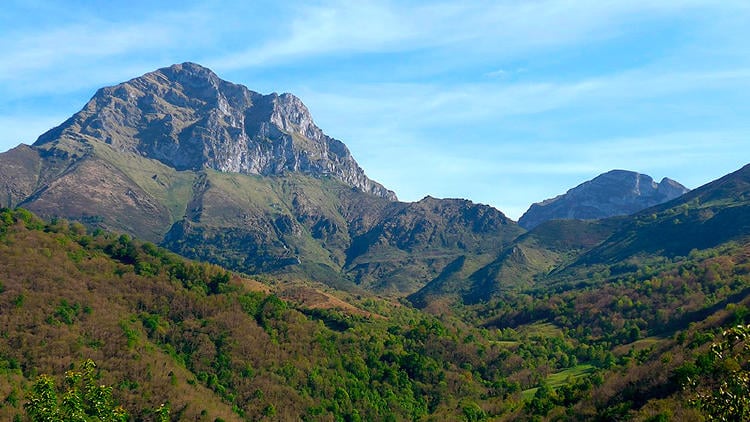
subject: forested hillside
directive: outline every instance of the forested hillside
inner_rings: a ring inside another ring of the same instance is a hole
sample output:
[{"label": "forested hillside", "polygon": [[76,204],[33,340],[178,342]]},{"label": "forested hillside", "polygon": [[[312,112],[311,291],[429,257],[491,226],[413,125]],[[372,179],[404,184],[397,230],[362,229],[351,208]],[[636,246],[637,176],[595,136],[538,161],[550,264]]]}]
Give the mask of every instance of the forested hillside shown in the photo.
[{"label": "forested hillside", "polygon": [[[472,328],[454,320],[440,320],[407,307],[375,298],[348,298],[359,311],[346,307],[328,309],[299,305],[264,292],[261,285],[211,265],[189,262],[151,244],[100,231],[88,233],[82,225],[61,220],[45,223],[24,210],[3,210],[0,240],[0,302],[3,332],[0,342],[0,367],[2,371],[0,419],[22,414],[31,383],[41,374],[49,374],[61,381],[65,372],[87,358],[97,363],[102,383],[113,386],[113,396],[135,420],[156,418],[154,411],[167,402],[173,419],[223,420],[292,419],[325,420],[408,420],[428,417],[473,419],[511,413],[521,407],[520,393],[545,375],[535,368],[555,371],[572,365],[568,356],[576,352],[577,345],[559,336],[531,340],[523,333]],[[551,361],[547,351],[554,342],[554,356]]]},{"label": "forested hillside", "polygon": [[650,261],[612,278],[603,267],[585,286],[562,283],[547,290],[531,290],[436,316],[374,297],[343,296],[331,306],[304,305],[305,292],[321,291],[319,286],[299,283],[296,297],[268,278],[263,283],[226,272],[219,267],[187,261],[153,245],[102,231],[87,233],[82,225],[61,220],[45,223],[24,210],[5,210],[0,215],[0,302],[3,333],[0,342],[0,419],[25,418],[23,407],[39,374],[50,374],[61,386],[64,373],[90,358],[97,364],[97,381],[113,387],[113,398],[134,419],[157,420],[166,406],[172,420],[446,420],[505,420],[570,419],[701,420],[711,409],[701,394],[710,396],[714,386],[745,373],[747,361],[715,353],[722,329],[749,322],[750,246],[735,243],[672,260]]}]

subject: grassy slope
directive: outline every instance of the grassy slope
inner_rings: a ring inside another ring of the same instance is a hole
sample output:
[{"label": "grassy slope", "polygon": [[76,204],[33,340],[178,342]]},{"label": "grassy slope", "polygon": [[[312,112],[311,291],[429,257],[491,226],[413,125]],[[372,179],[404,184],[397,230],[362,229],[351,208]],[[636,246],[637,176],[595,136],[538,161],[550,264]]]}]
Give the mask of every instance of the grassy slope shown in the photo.
[{"label": "grassy slope", "polygon": [[185,171],[178,171],[155,160],[148,159],[139,155],[116,152],[109,146],[100,142],[92,141],[95,153],[98,157],[110,163],[128,176],[130,180],[154,198],[168,210],[171,224],[181,219],[185,214],[187,204],[191,198],[192,190],[192,184],[196,177],[195,172]]},{"label": "grassy slope", "polygon": [[[342,248],[348,240],[348,235],[345,230],[347,224],[336,208],[336,200],[327,190],[326,182],[299,175],[291,175],[283,178],[255,176],[211,172],[209,178],[210,186],[217,191],[211,201],[204,200],[207,224],[229,225],[237,221],[236,215],[225,215],[234,211],[245,210],[249,214],[255,213],[268,216],[269,220],[276,221],[281,217],[285,217],[293,227],[288,228],[291,233],[283,233],[283,238],[295,249],[298,256],[304,256],[308,261],[329,266],[340,270],[344,252]],[[325,218],[338,228],[338,244],[331,245],[331,250],[326,250],[321,243],[314,239],[311,224],[304,219],[314,217]],[[295,202],[304,201],[307,213],[297,209]],[[228,207],[228,201],[236,201]]]},{"label": "grassy slope", "polygon": [[[36,149],[30,149],[24,154],[2,155],[14,164],[22,164],[25,170],[17,173],[24,176],[10,185],[24,184],[24,188],[16,187],[25,194],[15,201],[22,200],[24,205],[46,218],[63,217],[82,220],[90,225],[133,234],[152,241],[159,241],[172,223],[184,215],[186,205],[190,198],[190,188],[195,175],[188,172],[177,172],[156,161],[146,159],[137,155],[117,152],[108,145],[93,139],[72,140],[64,138]],[[37,155],[37,162],[30,162],[27,155]],[[25,172],[33,172],[33,181]]]}]

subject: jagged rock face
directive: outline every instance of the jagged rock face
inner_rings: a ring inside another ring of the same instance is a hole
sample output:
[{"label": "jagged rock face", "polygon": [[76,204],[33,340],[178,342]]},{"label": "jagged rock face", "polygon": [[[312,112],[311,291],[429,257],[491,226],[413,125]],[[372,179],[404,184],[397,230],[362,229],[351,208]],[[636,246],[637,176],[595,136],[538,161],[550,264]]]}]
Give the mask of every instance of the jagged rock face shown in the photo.
[{"label": "jagged rock face", "polygon": [[663,203],[678,197],[690,191],[674,180],[664,178],[660,183],[656,183],[650,176],[629,171],[619,170],[613,170],[584,183],[557,197],[533,204],[529,209],[518,221],[521,226],[529,230],[546,221],[557,219],[573,219],[590,220],[599,219],[622,215],[629,215],[649,207]]},{"label": "jagged rock face", "polygon": [[343,143],[326,135],[314,123],[308,110],[300,99],[290,94],[261,95],[242,86],[222,80],[210,70],[193,63],[184,63],[155,71],[116,86],[100,89],[84,108],[61,125],[40,136],[34,146],[40,146],[62,138],[75,139],[92,138],[106,142],[119,151],[135,153],[158,160],[179,170],[198,170],[203,168],[247,174],[278,175],[287,172],[298,172],[318,177],[331,176],[365,192],[392,200],[396,199],[395,194],[367,177]]}]

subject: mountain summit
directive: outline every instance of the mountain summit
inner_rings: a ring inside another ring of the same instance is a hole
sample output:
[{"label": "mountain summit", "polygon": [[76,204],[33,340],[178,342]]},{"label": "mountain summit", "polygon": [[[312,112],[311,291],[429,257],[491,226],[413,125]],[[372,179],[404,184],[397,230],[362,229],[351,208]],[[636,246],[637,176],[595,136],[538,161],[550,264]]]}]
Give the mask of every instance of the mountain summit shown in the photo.
[{"label": "mountain summit", "polygon": [[668,178],[664,178],[660,183],[656,183],[650,176],[626,170],[612,170],[569,190],[564,194],[532,205],[529,209],[519,220],[520,225],[529,230],[548,220],[557,219],[570,219],[591,220],[623,215],[629,215],[649,207],[663,203],[682,195],[690,191],[679,183]]},{"label": "mountain summit", "polygon": [[157,160],[178,170],[197,170],[206,169],[245,174],[278,175],[288,172],[297,172],[317,177],[330,176],[362,191],[395,201],[395,194],[367,177],[343,143],[326,135],[314,123],[308,110],[300,99],[290,94],[262,95],[243,86],[222,80],[211,70],[194,63],[183,63],[160,69],[115,86],[100,89],[82,110],[60,125],[40,136],[34,145],[39,146],[64,138],[77,139],[93,138],[105,142],[118,151],[134,153]]}]

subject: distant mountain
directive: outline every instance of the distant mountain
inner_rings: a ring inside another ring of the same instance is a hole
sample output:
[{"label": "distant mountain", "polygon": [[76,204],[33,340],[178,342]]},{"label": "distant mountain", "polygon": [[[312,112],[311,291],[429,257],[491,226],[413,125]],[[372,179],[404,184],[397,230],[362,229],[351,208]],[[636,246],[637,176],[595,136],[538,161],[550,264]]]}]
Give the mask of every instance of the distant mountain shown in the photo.
[{"label": "distant mountain", "polygon": [[711,248],[730,241],[738,241],[750,238],[750,164],[739,170],[698,188],[673,201],[644,210],[630,218],[604,242],[580,258],[580,264],[603,263],[613,263],[638,255],[660,255],[672,257],[689,254],[691,250]]},{"label": "distant mountain", "polygon": [[356,286],[401,294],[415,291],[437,275],[458,256],[500,250],[524,230],[493,208],[463,200],[427,199],[413,204],[397,202],[394,193],[368,178],[342,143],[322,133],[300,100],[289,94],[262,95],[218,78],[212,71],[188,62],[158,70],[113,87],[100,89],[82,110],[57,127],[40,136],[33,146],[23,145],[0,155],[0,207],[23,206],[46,218],[62,217],[81,221],[91,226],[127,233],[160,244],[189,257],[210,261],[247,273],[280,272],[300,277],[323,280],[340,288]]},{"label": "distant mountain", "polygon": [[630,171],[620,170],[612,170],[569,190],[564,194],[532,205],[529,209],[519,220],[519,224],[529,231],[543,222],[555,219],[573,219],[590,220],[632,214],[648,207],[660,204],[683,195],[690,190],[673,180],[665,178],[658,184],[649,176]]}]

